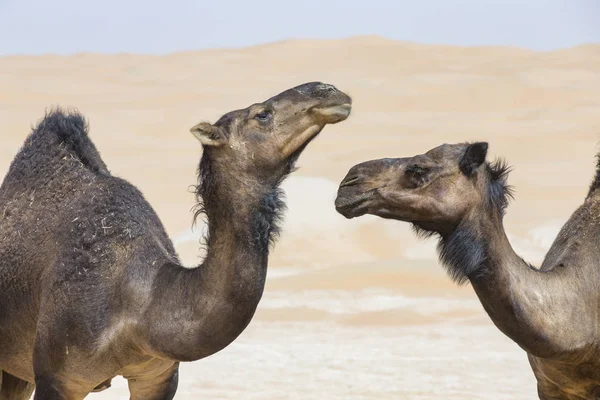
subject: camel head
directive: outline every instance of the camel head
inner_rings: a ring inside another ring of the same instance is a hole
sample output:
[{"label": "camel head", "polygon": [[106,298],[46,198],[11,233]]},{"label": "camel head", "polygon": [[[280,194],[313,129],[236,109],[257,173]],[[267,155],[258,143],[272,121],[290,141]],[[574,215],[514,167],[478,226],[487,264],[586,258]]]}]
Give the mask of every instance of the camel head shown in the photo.
[{"label": "camel head", "polygon": [[505,182],[509,170],[502,161],[491,163],[486,162],[488,144],[483,142],[468,144],[445,144],[430,150],[424,154],[406,158],[387,158],[365,162],[352,167],[340,185],[335,203],[337,211],[348,218],[369,214],[412,223],[418,229],[443,235],[453,232],[463,219],[483,210],[495,210],[501,218],[511,195],[510,189]]},{"label": "camel head", "polygon": [[[235,216],[232,224],[237,231],[244,231],[249,243],[267,252],[269,243],[273,243],[277,235],[284,205],[280,183],[293,169],[295,162],[303,150],[327,124],[332,124],[345,120],[351,112],[351,98],[331,85],[318,82],[311,82],[289,89],[261,103],[254,104],[244,109],[230,112],[221,117],[215,124],[201,123],[191,128],[191,132],[197,137],[203,146],[203,153],[200,161],[196,196],[198,203],[196,207],[195,218],[205,213],[209,221],[209,232],[206,241],[210,247],[211,230],[217,231],[218,224]],[[251,233],[247,233],[249,223]]]},{"label": "camel head", "polygon": [[263,102],[252,105],[244,109],[230,112],[221,117],[215,124],[200,123],[190,129],[203,145],[205,153],[209,152],[213,162],[226,163],[231,171],[243,176],[249,174],[265,179],[269,177],[277,178],[289,172],[297,158],[310,141],[328,124],[333,124],[344,120],[349,116],[351,109],[351,98],[331,85],[318,82],[311,82],[287,90]]}]

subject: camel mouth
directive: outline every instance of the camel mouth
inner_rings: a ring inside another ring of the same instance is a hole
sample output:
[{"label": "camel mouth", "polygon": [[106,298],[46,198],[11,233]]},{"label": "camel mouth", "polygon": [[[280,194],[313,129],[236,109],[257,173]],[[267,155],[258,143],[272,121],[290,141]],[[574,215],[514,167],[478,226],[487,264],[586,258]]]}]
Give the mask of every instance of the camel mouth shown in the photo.
[{"label": "camel mouth", "polygon": [[326,124],[334,124],[346,120],[350,116],[352,107],[351,102],[346,103],[317,107],[313,108],[313,112],[323,119]]},{"label": "camel mouth", "polygon": [[361,193],[357,193],[345,187],[340,187],[335,203],[335,207],[337,212],[346,218],[350,219],[364,215],[368,212],[368,202],[370,201],[375,190]]}]

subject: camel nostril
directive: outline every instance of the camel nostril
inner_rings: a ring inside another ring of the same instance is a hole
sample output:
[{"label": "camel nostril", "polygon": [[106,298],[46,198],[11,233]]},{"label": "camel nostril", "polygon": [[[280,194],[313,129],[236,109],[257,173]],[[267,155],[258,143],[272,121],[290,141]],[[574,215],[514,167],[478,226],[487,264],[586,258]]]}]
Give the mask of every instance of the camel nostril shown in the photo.
[{"label": "camel nostril", "polygon": [[335,86],[328,84],[320,84],[315,87],[317,92],[322,93],[333,92],[337,91],[337,88]]},{"label": "camel nostril", "polygon": [[340,187],[344,187],[351,186],[359,182],[359,177],[357,176],[353,176],[351,177],[345,178],[340,185]]}]

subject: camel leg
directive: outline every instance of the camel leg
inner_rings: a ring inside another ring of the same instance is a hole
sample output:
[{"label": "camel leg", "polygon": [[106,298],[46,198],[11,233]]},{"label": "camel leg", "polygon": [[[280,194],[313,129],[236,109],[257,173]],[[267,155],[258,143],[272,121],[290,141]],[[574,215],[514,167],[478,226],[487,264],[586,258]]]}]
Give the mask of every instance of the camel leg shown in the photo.
[{"label": "camel leg", "polygon": [[28,382],[15,377],[5,372],[0,372],[0,400],[28,400],[32,394],[36,386]]},{"label": "camel leg", "polygon": [[127,377],[130,394],[130,400],[171,400],[174,398],[178,384],[178,369],[179,363],[175,363],[171,368],[169,368],[157,376],[138,378]]},{"label": "camel leg", "polygon": [[36,388],[33,400],[83,400],[88,393],[69,386],[69,384],[63,383],[56,379],[51,377],[36,377]]},{"label": "camel leg", "polygon": [[557,388],[547,387],[550,385],[543,385],[538,382],[538,396],[540,400],[570,400],[575,398],[563,393]]}]

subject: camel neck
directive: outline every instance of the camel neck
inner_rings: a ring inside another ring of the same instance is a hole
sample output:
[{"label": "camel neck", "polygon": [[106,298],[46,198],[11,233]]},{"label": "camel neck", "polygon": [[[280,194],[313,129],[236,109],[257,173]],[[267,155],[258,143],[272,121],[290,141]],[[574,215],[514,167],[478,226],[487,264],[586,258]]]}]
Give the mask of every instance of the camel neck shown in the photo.
[{"label": "camel neck", "polygon": [[543,357],[552,357],[565,352],[565,348],[575,342],[565,331],[570,316],[557,311],[573,309],[579,301],[574,294],[564,290],[565,278],[564,271],[541,271],[533,267],[516,254],[506,235],[500,215],[479,213],[474,217],[463,221],[456,231],[442,241],[442,259],[451,271],[461,270],[471,283],[485,310],[497,327],[529,353]]},{"label": "camel neck", "polygon": [[[232,175],[214,165],[201,165],[201,186],[198,190],[208,221],[207,256],[201,265],[194,269],[187,269],[167,264],[162,267],[155,279],[157,283],[145,322],[149,338],[148,347],[153,354],[179,361],[196,360],[215,353],[228,345],[246,328],[253,316],[263,293],[266,278],[270,236],[276,231],[276,222],[281,205],[276,185],[266,186],[248,178],[243,179],[241,174]],[[186,331],[185,335],[175,334]]]},{"label": "camel neck", "polygon": [[[277,201],[277,195],[265,188],[254,188],[253,192],[246,190],[243,196],[230,190],[230,185],[215,190],[214,195],[204,199],[204,204],[208,225],[208,234],[206,239],[207,249],[207,255],[201,268],[205,270],[207,278],[216,284],[220,283],[221,290],[232,290],[232,294],[247,296],[251,295],[259,298],[265,283],[269,250],[269,243],[274,216],[269,215],[268,203]],[[240,286],[246,289],[240,291]]]},{"label": "camel neck", "polygon": [[207,247],[207,255],[201,268],[205,269],[205,276],[223,291],[230,291],[229,295],[234,297],[241,296],[244,303],[258,303],[264,287],[271,236],[277,233],[277,224],[280,211],[283,205],[279,197],[279,190],[276,184],[270,184],[267,180],[260,181],[254,177],[230,171],[227,166],[213,164],[206,168],[210,168],[211,177],[203,176],[202,200],[208,224]]}]

